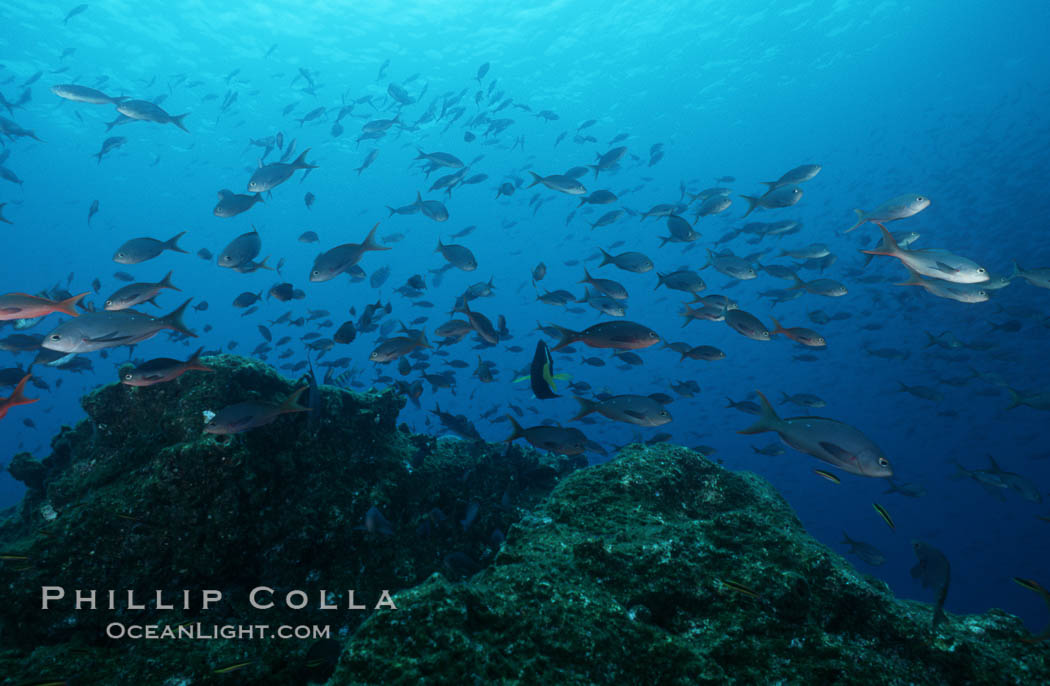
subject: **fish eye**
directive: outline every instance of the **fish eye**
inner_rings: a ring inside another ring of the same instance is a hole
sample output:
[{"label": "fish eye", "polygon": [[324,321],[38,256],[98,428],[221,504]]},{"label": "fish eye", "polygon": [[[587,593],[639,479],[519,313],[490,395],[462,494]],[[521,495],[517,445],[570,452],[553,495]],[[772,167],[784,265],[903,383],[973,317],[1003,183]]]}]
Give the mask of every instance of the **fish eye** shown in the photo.
[{"label": "fish eye", "polygon": [[61,340],[61,335],[55,334],[50,335],[50,340],[54,341],[58,341]]},{"label": "fish eye", "polygon": [[320,273],[319,270],[313,270],[312,273],[313,276],[317,276],[321,274]]},{"label": "fish eye", "polygon": [[133,377],[134,376],[130,373],[128,373],[124,375],[124,379],[127,380],[131,380]]},{"label": "fish eye", "polygon": [[882,457],[881,456],[878,460],[878,464],[882,467],[887,467],[889,466],[889,462],[886,458]]},{"label": "fish eye", "polygon": [[979,267],[977,270],[978,273],[982,274],[986,272],[987,271],[983,268]]},{"label": "fish eye", "polygon": [[984,290],[980,290],[979,293],[980,296],[987,296],[987,292]]}]

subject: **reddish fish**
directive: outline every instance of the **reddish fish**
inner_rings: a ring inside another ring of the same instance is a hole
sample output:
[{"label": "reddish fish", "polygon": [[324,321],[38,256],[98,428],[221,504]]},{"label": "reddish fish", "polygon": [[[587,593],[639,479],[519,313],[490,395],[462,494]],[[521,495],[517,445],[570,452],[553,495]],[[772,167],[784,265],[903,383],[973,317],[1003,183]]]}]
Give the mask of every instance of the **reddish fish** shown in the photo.
[{"label": "reddish fish", "polygon": [[19,381],[11,395],[5,398],[0,398],[0,419],[2,419],[12,407],[29,404],[37,402],[40,398],[26,398],[24,395],[24,387],[32,375],[27,374]]},{"label": "reddish fish", "polygon": [[54,301],[44,298],[21,293],[13,293],[0,296],[0,321],[9,320],[38,318],[57,312],[78,316],[75,305],[91,292],[86,292],[61,301]]}]

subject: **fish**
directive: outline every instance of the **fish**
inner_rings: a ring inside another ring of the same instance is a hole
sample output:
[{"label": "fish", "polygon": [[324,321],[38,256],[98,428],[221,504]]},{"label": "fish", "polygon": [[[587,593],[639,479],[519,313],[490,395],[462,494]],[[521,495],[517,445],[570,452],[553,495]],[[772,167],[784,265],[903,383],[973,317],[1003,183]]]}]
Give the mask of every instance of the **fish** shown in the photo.
[{"label": "fish", "polygon": [[250,210],[257,203],[262,203],[263,201],[261,194],[237,194],[228,189],[218,191],[218,202],[213,210],[213,214],[218,217],[229,218]]},{"label": "fish", "polygon": [[537,449],[563,455],[577,455],[582,453],[586,450],[588,442],[586,437],[579,429],[543,425],[527,428],[523,428],[511,415],[505,415],[512,426],[512,434],[503,440],[509,443],[522,437]]},{"label": "fish", "polygon": [[388,339],[379,344],[369,355],[369,360],[376,363],[386,363],[397,359],[409,353],[418,348],[431,348],[423,330],[415,336],[405,336]]},{"label": "fish", "polygon": [[11,408],[18,406],[30,404],[37,402],[40,398],[27,398],[24,394],[25,387],[31,378],[31,374],[26,374],[17,383],[11,395],[4,397],[0,397],[0,420],[5,417]]},{"label": "fish", "polygon": [[22,293],[11,293],[0,296],[0,321],[6,321],[32,319],[43,317],[55,313],[61,313],[76,317],[80,315],[74,307],[91,292],[85,292],[59,301],[50,300],[46,298]]},{"label": "fish", "polygon": [[220,252],[217,262],[220,267],[236,269],[253,261],[261,251],[261,237],[253,225],[252,231],[241,234],[232,241]]},{"label": "fish", "polygon": [[339,245],[323,253],[316,258],[309,274],[309,280],[313,283],[330,281],[340,274],[354,267],[363,257],[366,252],[390,250],[389,247],[381,245],[375,241],[375,232],[380,224],[376,223],[361,244],[351,243]]},{"label": "fish", "polygon": [[814,469],[813,473],[833,483],[838,484],[842,481],[839,478],[839,477],[825,470],[818,469]]},{"label": "fish", "polygon": [[923,588],[937,588],[937,596],[932,623],[932,627],[936,629],[938,625],[947,619],[943,609],[950,583],[950,564],[943,552],[925,542],[913,540],[912,545],[918,560],[917,564],[910,570],[911,577],[920,581]]},{"label": "fish", "polygon": [[743,310],[737,309],[731,310],[723,310],[724,321],[734,330],[748,338],[759,341],[770,341],[772,334],[758,318],[751,314]]},{"label": "fish", "polygon": [[852,426],[832,419],[808,416],[781,419],[763,394],[759,392],[760,412],[759,419],[751,426],[737,433],[751,435],[770,431],[776,432],[787,445],[853,474],[876,478],[887,478],[894,475],[890,463],[879,447],[859,430]]},{"label": "fish", "polygon": [[155,305],[155,299],[162,289],[168,289],[182,291],[171,283],[172,272],[170,270],[161,281],[156,283],[133,283],[118,290],[104,302],[104,309],[110,311],[124,310],[147,302]]},{"label": "fish", "polygon": [[570,421],[577,421],[595,411],[612,420],[648,427],[661,426],[672,421],[671,413],[660,403],[647,396],[628,394],[623,394],[596,401],[578,396],[574,396],[580,406],[579,411]]},{"label": "fish", "polygon": [[544,177],[534,172],[530,171],[533,181],[525,188],[530,188],[540,183],[549,189],[570,195],[585,195],[587,192],[586,188],[577,180],[567,176],[554,174]]},{"label": "fish", "polygon": [[770,333],[773,335],[783,335],[800,344],[808,347],[825,348],[827,343],[824,337],[814,330],[804,327],[798,327],[784,328],[776,318],[771,318],[774,324],[774,330]]},{"label": "fish", "polygon": [[153,317],[131,310],[90,312],[63,323],[44,336],[40,346],[47,349],[65,353],[84,353],[124,345],[133,345],[153,337],[162,330],[172,330],[190,337],[197,337],[182,321],[182,315],[192,299],[188,299],[168,315]]},{"label": "fish", "polygon": [[148,237],[136,238],[125,242],[113,255],[113,261],[122,264],[137,264],[154,258],[166,251],[182,253],[188,253],[178,246],[177,242],[187,231],[183,231],[166,241],[162,241]]},{"label": "fish", "polygon": [[475,257],[471,251],[463,245],[455,244],[443,244],[440,239],[434,252],[439,252],[447,261],[451,265],[463,271],[474,271],[477,267],[477,262]]},{"label": "fish", "polygon": [[880,225],[879,228],[882,235],[882,242],[879,249],[860,251],[866,254],[889,256],[900,260],[909,270],[922,276],[933,278],[960,284],[975,284],[989,281],[988,271],[971,260],[953,254],[946,250],[930,249],[907,250],[899,247],[892,235],[886,228]]},{"label": "fish", "polygon": [[75,84],[58,84],[50,87],[50,91],[55,95],[64,99],[76,102],[91,104],[111,104],[115,105],[128,99],[124,96],[116,97],[111,97],[95,89]]},{"label": "fish", "polygon": [[761,196],[740,195],[748,202],[749,206],[743,217],[747,216],[756,209],[773,209],[789,207],[798,203],[804,194],[796,184],[790,184],[773,188]]},{"label": "fish", "polygon": [[70,19],[84,12],[89,9],[89,4],[80,4],[68,11],[64,18],[63,23],[67,24]]},{"label": "fish", "polygon": [[598,162],[594,165],[589,165],[589,168],[593,169],[595,174],[596,179],[600,171],[606,171],[616,168],[621,160],[627,152],[627,146],[620,146],[610,150],[603,154],[596,155]]},{"label": "fish", "polygon": [[873,507],[875,510],[886,523],[890,528],[891,530],[895,530],[895,524],[892,518],[887,510],[881,505],[877,503],[873,503]]},{"label": "fish", "polygon": [[858,217],[858,221],[843,233],[851,232],[867,222],[872,222],[881,225],[885,223],[911,217],[921,212],[930,206],[931,202],[927,196],[913,194],[904,194],[891,199],[883,203],[873,210],[869,211],[854,209]]},{"label": "fish", "polygon": [[768,186],[771,191],[783,186],[803,183],[813,178],[822,170],[822,166],[818,164],[806,164],[795,168],[783,174],[777,181],[767,182],[760,182],[764,185]]},{"label": "fish", "polygon": [[204,428],[205,433],[220,435],[229,435],[241,433],[270,424],[283,414],[309,412],[310,408],[298,404],[299,397],[309,386],[301,386],[288,395],[280,405],[273,405],[252,401],[243,402],[225,407],[208,420]]},{"label": "fish", "polygon": [[582,342],[591,347],[600,348],[609,348],[625,350],[635,350],[649,347],[659,342],[660,338],[656,332],[640,324],[628,321],[604,322],[588,327],[582,331],[576,331],[555,325],[552,325],[560,337],[559,341],[551,350],[556,351],[564,348],[576,342]]},{"label": "fish", "polygon": [[856,556],[866,563],[873,566],[880,566],[885,563],[886,559],[885,555],[877,548],[870,544],[852,539],[844,530],[842,543],[851,547],[849,553]]},{"label": "fish", "polygon": [[184,131],[188,132],[183,123],[184,117],[188,116],[188,113],[172,116],[153,102],[141,100],[123,100],[116,104],[116,108],[119,113],[131,119],[164,124],[171,123]]},{"label": "fish", "polygon": [[653,262],[645,255],[639,252],[630,251],[621,253],[617,255],[612,255],[603,249],[599,248],[602,258],[602,262],[598,265],[601,267],[610,264],[629,272],[636,273],[646,273],[650,271],[654,268]]},{"label": "fish", "polygon": [[247,191],[258,194],[272,190],[289,179],[298,170],[310,170],[318,168],[318,165],[307,162],[306,157],[310,151],[308,147],[291,163],[276,162],[265,165],[260,164],[251,177],[247,185]]},{"label": "fish", "polygon": [[204,350],[202,346],[185,361],[168,358],[157,358],[120,372],[120,382],[126,385],[138,387],[145,387],[174,380],[188,371],[193,370],[207,372],[214,372],[214,369],[203,364],[200,359]]},{"label": "fish", "polygon": [[1042,268],[1026,270],[1021,268],[1016,261],[1013,264],[1013,270],[1010,279],[1017,278],[1021,278],[1031,285],[1045,289],[1050,288],[1050,268]]},{"label": "fish", "polygon": [[548,346],[544,341],[538,340],[530,368],[530,386],[535,397],[542,400],[560,397],[556,392],[554,365]]}]

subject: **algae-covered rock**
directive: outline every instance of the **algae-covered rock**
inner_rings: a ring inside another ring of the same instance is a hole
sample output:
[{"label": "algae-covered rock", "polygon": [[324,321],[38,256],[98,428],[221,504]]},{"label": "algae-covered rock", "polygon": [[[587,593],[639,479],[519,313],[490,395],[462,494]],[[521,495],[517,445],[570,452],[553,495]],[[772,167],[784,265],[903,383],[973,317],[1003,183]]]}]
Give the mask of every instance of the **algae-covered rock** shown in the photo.
[{"label": "algae-covered rock", "polygon": [[[865,576],[807,535],[783,499],[760,477],[727,471],[686,448],[630,446],[608,464],[579,470],[574,459],[545,457],[518,447],[414,435],[396,425],[403,399],[391,391],[360,394],[323,386],[316,411],[280,416],[274,423],[228,439],[202,433],[206,413],[243,400],[278,403],[300,385],[251,360],[224,355],[206,360],[216,372],[190,374],[156,387],[104,386],[82,400],[90,418],[54,437],[51,454],[38,461],[22,455],[12,465],[30,488],[22,503],[0,522],[0,685],[75,677],[75,684],[388,684],[445,683],[599,684],[931,684],[1050,683],[1048,648],[1030,642],[1021,621],[998,611],[952,619],[933,632],[930,605],[896,600],[883,583]],[[104,632],[111,623],[148,626],[316,626],[329,628],[328,639],[112,640]],[[74,610],[68,599],[41,611],[42,586],[98,590],[99,610]],[[252,587],[274,588],[275,608],[261,611],[248,603]],[[280,600],[297,589],[310,596],[306,608],[293,610]],[[222,601],[205,610],[199,600],[205,590],[221,591]],[[129,608],[121,593],[135,589],[145,609]],[[159,589],[174,609],[159,608],[152,596]],[[116,610],[105,608],[107,589],[117,590]],[[397,609],[380,606],[388,590]],[[181,607],[183,591],[190,592],[190,608]]]},{"label": "algae-covered rock", "polygon": [[1024,642],[1028,635],[1019,619],[998,611],[953,620],[933,633],[929,605],[896,600],[883,583],[858,573],[847,562],[808,536],[784,500],[765,482],[754,475],[731,473],[689,450],[667,446],[651,448],[633,446],[609,463],[577,472],[561,482],[548,499],[511,529],[494,565],[468,582],[455,584],[438,575],[396,597],[398,612],[374,614],[348,643],[333,684],[417,683],[454,674],[473,683],[828,684],[1050,684],[1050,658],[1047,649]]},{"label": "algae-covered rock", "polygon": [[[490,563],[504,532],[575,464],[507,446],[415,436],[397,429],[397,416],[405,400],[392,391],[359,393],[322,385],[318,410],[281,416],[271,424],[230,438],[203,433],[205,414],[246,399],[278,404],[302,382],[285,379],[261,363],[229,355],[206,359],[215,373],[189,373],[170,383],[141,388],[113,384],[96,389],[81,401],[89,418],[54,438],[51,455],[39,461],[22,455],[11,465],[30,489],[16,513],[0,522],[0,646],[0,684],[77,674],[77,684],[162,683],[169,678],[196,683],[226,665],[251,662],[234,670],[254,684],[301,684],[318,660],[306,658],[315,641],[118,641],[105,638],[106,626],[113,622],[173,626],[198,622],[210,625],[315,625],[329,627],[333,640],[352,632],[388,590],[392,593],[418,584],[436,571],[456,568],[446,560],[469,560],[469,572]],[[272,587],[276,607],[263,612],[249,605],[251,588]],[[74,590],[97,590],[98,611],[72,609]],[[296,611],[279,602],[287,591],[302,589],[310,595],[307,607]],[[66,588],[67,598],[42,611],[41,587]],[[206,588],[222,592],[223,602],[203,611],[199,599]],[[130,589],[147,601],[145,610],[129,609],[123,594]],[[155,591],[163,590],[173,610],[155,608]],[[369,525],[368,511],[377,511],[390,527]],[[105,608],[107,590],[117,590],[116,610]],[[364,609],[349,611],[349,590]],[[182,592],[189,591],[193,608],[182,609]],[[322,591],[336,610],[320,609]]]}]

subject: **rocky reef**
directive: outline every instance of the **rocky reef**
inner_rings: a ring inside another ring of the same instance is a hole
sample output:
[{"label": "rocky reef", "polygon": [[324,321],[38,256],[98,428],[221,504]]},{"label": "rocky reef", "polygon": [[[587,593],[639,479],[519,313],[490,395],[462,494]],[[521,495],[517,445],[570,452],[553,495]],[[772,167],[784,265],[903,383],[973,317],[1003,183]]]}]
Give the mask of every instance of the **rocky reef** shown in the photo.
[{"label": "rocky reef", "polygon": [[[203,434],[204,412],[247,399],[278,403],[298,385],[257,362],[224,355],[206,360],[216,372],[191,374],[155,387],[104,386],[82,400],[90,418],[59,433],[46,460],[17,455],[9,470],[30,488],[23,502],[0,522],[0,684],[71,679],[77,684],[260,684],[523,683],[664,683],[668,684],[841,683],[928,684],[1050,683],[1050,649],[1032,642],[1019,619],[995,610],[976,616],[953,616],[934,632],[930,605],[895,599],[888,589],[809,537],[782,498],[758,476],[727,471],[697,453],[672,446],[628,447],[609,463],[581,470],[577,461],[499,445],[414,435],[396,424],[404,400],[392,392],[360,394],[324,385],[316,411],[284,416],[272,424],[229,439]],[[112,640],[104,632],[111,622],[144,625],[325,625],[332,629],[327,640]],[[105,589],[171,592],[176,610],[126,608],[73,611],[69,600],[43,612],[41,586],[87,589]],[[250,589],[264,584],[276,599],[297,588],[312,595],[306,608],[257,610],[248,603]],[[181,607],[181,592],[207,589],[222,591],[224,601],[208,609]],[[372,609],[388,589],[398,609]],[[318,589],[328,589],[335,610],[319,608]],[[347,610],[349,589],[366,610]]]}]

